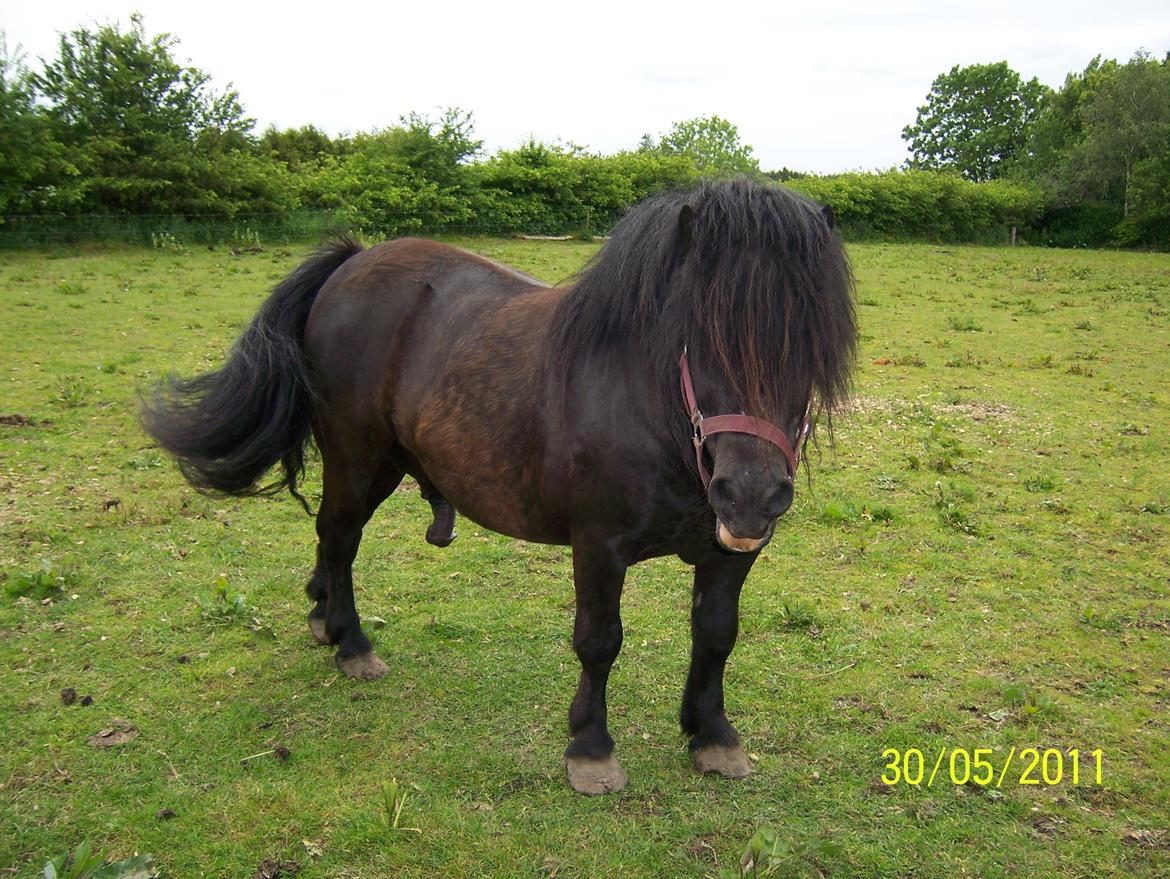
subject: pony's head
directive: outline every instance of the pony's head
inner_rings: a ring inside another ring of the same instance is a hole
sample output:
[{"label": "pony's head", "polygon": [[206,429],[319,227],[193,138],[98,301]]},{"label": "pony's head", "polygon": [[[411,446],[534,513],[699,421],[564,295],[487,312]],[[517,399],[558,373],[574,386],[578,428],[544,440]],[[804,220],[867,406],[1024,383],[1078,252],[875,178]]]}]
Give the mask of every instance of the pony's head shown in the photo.
[{"label": "pony's head", "polygon": [[607,244],[582,274],[575,290],[566,299],[559,326],[567,352],[576,346],[625,346],[639,353],[644,369],[653,376],[655,414],[662,430],[674,439],[697,480],[705,464],[709,469],[708,499],[718,518],[717,539],[727,550],[756,551],[764,545],[793,498],[794,467],[778,446],[750,433],[720,433],[704,442],[704,459],[695,459],[691,415],[680,391],[679,356],[687,349],[698,407],[706,415],[742,414],[779,428],[795,451],[802,441],[805,414],[828,421],[847,396],[857,341],[852,272],[829,210],[784,188],[738,179],[702,183],[693,189],[656,196],[634,207],[616,226]]}]

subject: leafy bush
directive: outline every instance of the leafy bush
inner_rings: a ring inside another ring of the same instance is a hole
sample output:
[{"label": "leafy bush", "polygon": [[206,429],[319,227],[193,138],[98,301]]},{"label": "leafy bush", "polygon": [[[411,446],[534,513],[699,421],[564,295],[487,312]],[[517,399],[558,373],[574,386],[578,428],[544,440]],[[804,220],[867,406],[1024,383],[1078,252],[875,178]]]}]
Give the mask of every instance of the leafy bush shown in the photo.
[{"label": "leafy bush", "polygon": [[826,176],[809,176],[791,180],[785,185],[819,202],[830,206],[847,237],[905,239],[956,242],[1006,243],[1012,226],[1027,227],[1041,216],[1044,206],[1043,192],[1032,186],[1000,180],[978,184],[947,173],[929,171],[889,171],[878,173],[854,173]]}]

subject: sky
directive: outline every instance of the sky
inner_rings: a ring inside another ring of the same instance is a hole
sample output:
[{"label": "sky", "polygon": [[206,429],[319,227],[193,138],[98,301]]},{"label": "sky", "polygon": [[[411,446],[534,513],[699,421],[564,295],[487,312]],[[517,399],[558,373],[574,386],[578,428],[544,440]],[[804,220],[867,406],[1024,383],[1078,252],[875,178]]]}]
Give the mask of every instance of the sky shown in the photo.
[{"label": "sky", "polygon": [[900,131],[913,121],[936,76],[955,66],[1006,60],[1021,75],[1055,87],[1097,55],[1125,61],[1142,48],[1161,58],[1170,48],[1170,7],[1166,0],[959,2],[909,0],[770,2],[641,3],[594,0],[532,2],[431,0],[296,4],[258,2],[127,0],[127,6],[84,0],[0,0],[0,25],[11,51],[20,46],[30,66],[55,56],[59,32],[113,22],[127,24],[133,10],[142,13],[148,34],[169,33],[179,38],[175,58],[209,73],[216,88],[235,87],[258,128],[315,125],[332,135],[387,127],[412,110],[436,117],[444,106],[468,109],[487,151],[515,147],[529,138],[577,144],[604,154],[635,147],[644,133],[658,137],[679,120],[714,114],[732,121],[765,170],[784,168],[815,173],[885,169],[901,164],[909,155]]}]

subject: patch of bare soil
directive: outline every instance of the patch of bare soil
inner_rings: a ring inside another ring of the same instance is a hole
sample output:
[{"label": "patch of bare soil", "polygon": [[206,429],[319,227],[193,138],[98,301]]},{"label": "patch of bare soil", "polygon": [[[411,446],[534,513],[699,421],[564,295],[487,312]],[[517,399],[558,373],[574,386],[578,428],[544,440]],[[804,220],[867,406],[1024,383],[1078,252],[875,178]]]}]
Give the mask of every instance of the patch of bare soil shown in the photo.
[{"label": "patch of bare soil", "polygon": [[300,866],[296,861],[271,859],[266,859],[260,863],[254,879],[278,879],[278,877],[292,876],[299,872]]},{"label": "patch of bare soil", "polygon": [[110,725],[88,738],[87,742],[91,747],[100,748],[116,747],[125,744],[138,736],[139,730],[127,721],[121,718],[111,718]]}]

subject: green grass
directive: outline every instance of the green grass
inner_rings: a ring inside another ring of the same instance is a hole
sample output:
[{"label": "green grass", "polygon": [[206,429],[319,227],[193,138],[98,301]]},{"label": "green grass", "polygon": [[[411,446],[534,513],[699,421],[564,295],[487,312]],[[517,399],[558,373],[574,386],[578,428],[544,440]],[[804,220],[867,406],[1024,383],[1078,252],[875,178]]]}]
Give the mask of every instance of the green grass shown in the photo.
[{"label": "green grass", "polygon": [[[626,642],[611,683],[611,727],[631,786],[600,800],[573,795],[562,777],[567,711],[579,668],[570,648],[572,593],[567,550],[513,542],[466,523],[448,551],[423,542],[429,510],[406,484],[369,524],[355,570],[359,607],[391,676],[364,686],[338,676],[326,650],[310,645],[302,587],[313,562],[313,525],[293,499],[208,499],[192,491],[136,427],[137,395],[167,372],[209,368],[306,248],[249,253],[104,248],[0,254],[4,386],[0,430],[0,718],[0,866],[25,877],[86,839],[113,861],[149,851],[165,877],[252,876],[263,859],[298,861],[301,877],[733,875],[752,835],[785,858],[776,876],[1165,876],[1170,869],[1170,601],[1168,593],[1170,259],[1163,255],[870,245],[853,247],[863,339],[855,407],[836,421],[836,447],[811,451],[813,487],[804,486],[744,590],[740,639],[727,674],[728,707],[758,771],[743,783],[695,776],[676,722],[689,645],[687,569],[677,560],[654,560],[630,571],[625,597]],[[1103,749],[1103,785],[883,787],[884,749],[988,748],[1002,761],[1012,747]],[[566,278],[595,248],[588,243],[475,240],[464,245],[552,281]],[[140,732],[122,747],[94,749],[86,741],[121,717]]]}]

